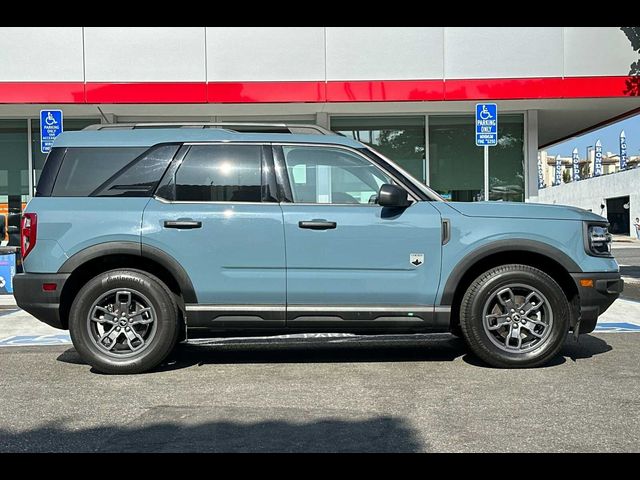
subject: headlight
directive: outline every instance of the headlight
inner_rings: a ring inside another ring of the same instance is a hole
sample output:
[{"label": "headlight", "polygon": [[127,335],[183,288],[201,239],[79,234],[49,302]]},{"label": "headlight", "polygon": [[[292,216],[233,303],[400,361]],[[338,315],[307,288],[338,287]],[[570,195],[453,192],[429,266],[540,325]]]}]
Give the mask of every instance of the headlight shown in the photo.
[{"label": "headlight", "polygon": [[609,234],[607,225],[597,224],[587,224],[586,232],[585,247],[587,247],[587,251],[590,255],[611,257],[611,246],[612,236]]}]

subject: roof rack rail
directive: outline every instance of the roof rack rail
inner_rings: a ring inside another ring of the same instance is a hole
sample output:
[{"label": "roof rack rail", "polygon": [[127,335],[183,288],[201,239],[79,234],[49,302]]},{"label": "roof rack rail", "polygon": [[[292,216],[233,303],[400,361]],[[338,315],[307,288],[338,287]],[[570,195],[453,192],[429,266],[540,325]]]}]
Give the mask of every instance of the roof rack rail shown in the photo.
[{"label": "roof rack rail", "polygon": [[83,130],[107,130],[118,129],[125,130],[157,128],[219,128],[237,132],[254,133],[289,133],[304,134],[335,135],[335,133],[317,125],[309,124],[265,123],[238,122],[149,122],[145,123],[130,123],[96,124],[87,126]]}]

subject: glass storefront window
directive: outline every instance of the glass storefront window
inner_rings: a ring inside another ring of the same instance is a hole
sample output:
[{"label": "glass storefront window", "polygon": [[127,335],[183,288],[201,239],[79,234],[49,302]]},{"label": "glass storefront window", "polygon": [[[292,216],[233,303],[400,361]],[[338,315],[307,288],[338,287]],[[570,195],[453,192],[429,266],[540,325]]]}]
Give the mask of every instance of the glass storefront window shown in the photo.
[{"label": "glass storefront window", "polygon": [[[39,120],[31,120],[32,138],[32,150],[34,174],[34,189],[37,184],[46,158],[46,154],[41,153],[40,146],[40,131]],[[64,131],[71,131],[80,130],[90,125],[101,123],[99,118],[79,119],[68,119],[64,118]]]},{"label": "glass storefront window", "polygon": [[0,120],[0,232],[2,236],[0,242],[14,246],[19,246],[19,231],[20,214],[28,198],[28,137],[26,120]]},{"label": "glass storefront window", "polygon": [[[448,115],[446,116],[429,116],[429,164],[430,180],[429,185],[446,198],[455,201],[473,201],[482,200],[484,157],[482,148],[475,145],[474,115]],[[499,115],[498,146],[489,148],[490,174],[490,200],[524,201],[524,121],[522,113]]]},{"label": "glass storefront window", "polygon": [[369,145],[396,162],[416,178],[425,182],[425,116],[416,117],[331,117],[331,130]]}]

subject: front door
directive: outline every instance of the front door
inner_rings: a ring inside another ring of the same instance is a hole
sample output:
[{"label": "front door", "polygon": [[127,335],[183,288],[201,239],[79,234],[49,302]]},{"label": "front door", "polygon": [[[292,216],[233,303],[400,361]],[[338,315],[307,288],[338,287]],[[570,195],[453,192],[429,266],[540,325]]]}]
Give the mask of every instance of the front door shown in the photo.
[{"label": "front door", "polygon": [[284,216],[287,266],[287,325],[303,327],[406,326],[427,324],[433,320],[434,304],[440,273],[441,245],[441,217],[430,202],[419,201],[404,209],[384,208],[375,203],[377,190],[383,183],[394,183],[394,179],[358,152],[340,147],[303,145],[275,146],[275,152],[287,174],[292,203],[281,203]]},{"label": "front door", "polygon": [[273,169],[266,168],[267,157],[271,155],[270,147],[252,144],[201,144],[184,147],[178,154],[182,159],[174,162],[163,179],[155,197],[151,199],[143,214],[142,238],[143,246],[155,247],[173,256],[184,268],[192,281],[198,301],[198,305],[187,305],[187,322],[189,326],[214,328],[253,327],[257,328],[284,326],[285,299],[285,255],[282,211],[275,198],[271,197],[268,178]]}]

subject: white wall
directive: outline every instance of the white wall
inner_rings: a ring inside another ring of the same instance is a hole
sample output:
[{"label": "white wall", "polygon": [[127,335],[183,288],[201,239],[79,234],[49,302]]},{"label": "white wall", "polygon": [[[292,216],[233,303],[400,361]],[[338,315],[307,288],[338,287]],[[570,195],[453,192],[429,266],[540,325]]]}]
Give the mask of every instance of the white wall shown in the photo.
[{"label": "white wall", "polygon": [[85,49],[86,82],[150,82],[159,81],[204,82],[206,78],[205,71],[205,33],[203,27],[84,27]]},{"label": "white wall", "polygon": [[562,27],[445,27],[445,77],[458,79],[471,78],[507,78],[530,77],[563,77],[563,60]]},{"label": "white wall", "polygon": [[[539,190],[537,199],[538,203],[565,204],[582,208],[606,217],[607,213],[605,199],[626,196],[630,196],[630,230],[629,234],[635,237],[635,231],[633,227],[633,219],[640,216],[640,167],[635,169],[583,180],[546,188]],[[605,209],[601,211],[600,204],[605,204]]]},{"label": "white wall", "polygon": [[207,55],[207,81],[275,81],[279,80],[298,81],[325,81],[325,33],[323,27],[206,27]]},{"label": "white wall", "polygon": [[628,75],[630,64],[639,57],[619,27],[325,27],[146,27],[2,27],[0,31],[0,82],[67,81],[114,82],[230,81],[367,80],[503,78]]},{"label": "white wall", "polygon": [[61,82],[80,82],[84,81],[83,72],[83,54],[82,27],[0,27],[0,82],[18,82],[23,81],[36,82],[40,81]]}]

